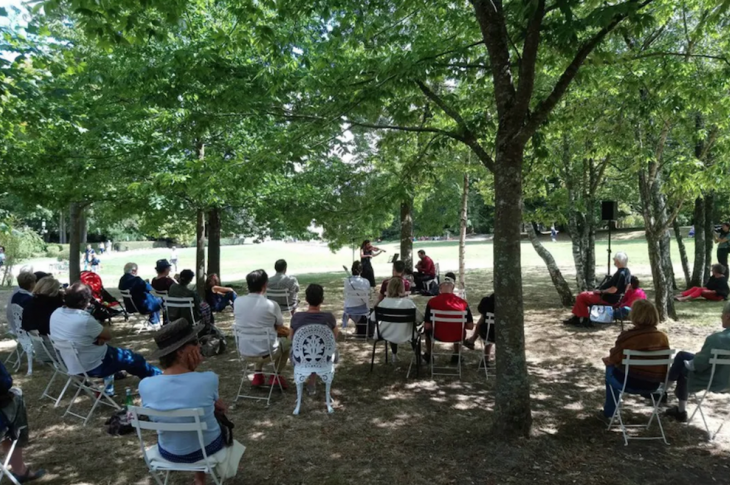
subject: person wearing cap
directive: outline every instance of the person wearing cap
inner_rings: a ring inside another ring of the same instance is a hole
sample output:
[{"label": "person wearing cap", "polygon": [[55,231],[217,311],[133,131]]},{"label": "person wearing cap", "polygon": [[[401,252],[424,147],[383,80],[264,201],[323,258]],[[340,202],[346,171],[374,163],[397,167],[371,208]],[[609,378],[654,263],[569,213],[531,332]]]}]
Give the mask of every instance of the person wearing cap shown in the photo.
[{"label": "person wearing cap", "polygon": [[722,265],[725,269],[724,274],[728,276],[728,255],[730,252],[730,222],[724,222],[721,227],[719,234],[714,237],[715,241],[717,244],[717,257],[718,263]]},{"label": "person wearing cap", "polygon": [[[225,445],[220,426],[215,416],[215,412],[225,412],[226,407],[219,397],[219,376],[212,371],[200,372],[195,371],[203,361],[198,335],[203,325],[193,325],[185,319],[177,319],[155,333],[154,338],[157,348],[151,358],[158,359],[163,370],[162,374],[143,380],[138,387],[143,407],[160,411],[170,411],[182,409],[200,408],[204,411],[201,419],[208,427],[203,433],[203,442],[207,456],[211,456],[223,449]],[[172,432],[158,431],[158,449],[161,456],[166,460],[177,463],[193,463],[204,459],[197,431],[181,432]],[[195,472],[194,484],[199,485],[205,484],[205,472]],[[180,418],[153,418],[158,422],[180,422]]]},{"label": "person wearing cap", "polygon": [[151,294],[152,286],[137,275],[138,269],[138,264],[129,262],[124,267],[124,274],[120,279],[118,287],[119,290],[129,290],[132,298],[131,302],[125,297],[124,304],[128,313],[132,313],[137,310],[144,315],[149,315],[149,323],[153,325],[160,323],[160,311],[162,307],[162,299]]},{"label": "person wearing cap", "polygon": [[[405,289],[406,294],[410,293],[410,288],[411,282],[404,277],[406,268],[404,261],[398,260],[393,262],[392,267],[392,278],[399,278],[403,281]],[[386,298],[387,289],[389,282],[391,278],[387,278],[382,282],[378,296],[378,300],[376,304]]]},{"label": "person wearing cap", "polygon": [[423,358],[430,363],[431,359],[430,351],[432,338],[443,341],[454,342],[454,352],[451,359],[451,363],[457,364],[459,359],[459,346],[465,337],[465,331],[462,331],[461,324],[457,322],[448,322],[440,323],[436,330],[435,335],[433,329],[433,312],[438,310],[443,311],[459,311],[466,312],[466,318],[465,329],[472,329],[474,325],[472,314],[467,302],[463,299],[454,294],[455,280],[447,276],[439,286],[439,295],[430,299],[426,307],[424,322],[424,327],[426,338],[426,352]]},{"label": "person wearing cap", "polygon": [[417,290],[423,290],[423,282],[426,281],[435,279],[436,273],[435,265],[432,259],[428,256],[427,256],[425,251],[421,249],[417,253],[420,261],[416,265],[416,270],[413,274],[415,286]]},{"label": "person wearing cap", "polygon": [[158,275],[151,280],[150,284],[155,291],[169,292],[171,286],[177,282],[168,275],[170,275],[172,264],[165,259],[161,259],[156,262],[155,270]]}]

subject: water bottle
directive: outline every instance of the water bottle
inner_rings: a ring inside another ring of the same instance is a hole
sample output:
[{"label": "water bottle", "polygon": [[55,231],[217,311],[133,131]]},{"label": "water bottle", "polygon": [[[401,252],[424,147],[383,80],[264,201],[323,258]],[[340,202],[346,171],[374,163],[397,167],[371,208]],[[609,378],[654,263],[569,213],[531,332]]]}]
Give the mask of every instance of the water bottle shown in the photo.
[{"label": "water bottle", "polygon": [[130,407],[134,406],[134,403],[131,388],[126,386],[125,391],[125,403],[126,415],[127,423],[131,423],[133,416],[130,410]]},{"label": "water bottle", "polygon": [[111,375],[104,378],[104,388],[105,392],[108,396],[112,397],[115,395],[114,386],[114,375]]}]

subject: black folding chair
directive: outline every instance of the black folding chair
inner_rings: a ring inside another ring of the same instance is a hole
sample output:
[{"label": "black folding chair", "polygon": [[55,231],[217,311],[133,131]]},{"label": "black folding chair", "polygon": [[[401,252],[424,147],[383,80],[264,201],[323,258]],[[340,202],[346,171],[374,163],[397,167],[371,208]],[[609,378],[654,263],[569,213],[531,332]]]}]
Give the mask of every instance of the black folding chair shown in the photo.
[{"label": "black folding chair", "polygon": [[417,377],[420,377],[421,345],[421,333],[416,321],[416,309],[398,309],[382,308],[376,305],[375,309],[376,329],[377,333],[374,338],[370,373],[373,369],[377,342],[384,342],[385,348],[385,360],[388,364],[388,347],[389,342],[381,336],[380,323],[384,322],[395,325],[411,325],[411,344],[414,354],[408,369],[407,378],[409,377],[412,366],[415,360],[416,365]]}]

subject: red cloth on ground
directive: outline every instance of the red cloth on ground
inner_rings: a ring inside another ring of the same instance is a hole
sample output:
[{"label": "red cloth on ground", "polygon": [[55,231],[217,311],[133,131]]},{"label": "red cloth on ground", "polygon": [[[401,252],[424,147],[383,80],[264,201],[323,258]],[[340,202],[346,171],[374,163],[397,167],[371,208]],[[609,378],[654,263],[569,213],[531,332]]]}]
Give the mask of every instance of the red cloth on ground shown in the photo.
[{"label": "red cloth on ground", "polygon": [[590,306],[595,305],[608,305],[601,297],[601,295],[590,292],[582,292],[577,296],[575,304],[572,311],[573,315],[580,318],[586,318],[590,316]]}]

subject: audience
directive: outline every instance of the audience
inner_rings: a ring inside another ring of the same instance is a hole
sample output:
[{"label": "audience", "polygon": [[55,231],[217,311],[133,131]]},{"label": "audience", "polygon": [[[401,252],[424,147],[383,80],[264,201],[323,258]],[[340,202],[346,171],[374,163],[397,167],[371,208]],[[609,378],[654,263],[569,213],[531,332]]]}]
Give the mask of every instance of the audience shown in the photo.
[{"label": "audience", "polygon": [[63,291],[59,281],[50,276],[38,280],[33,291],[33,297],[26,307],[23,313],[22,326],[23,330],[29,331],[37,331],[41,336],[49,335],[50,331],[50,319],[52,314],[59,308],[63,306]]},{"label": "audience", "polygon": [[229,304],[232,306],[237,297],[236,293],[232,288],[220,286],[220,280],[217,274],[212,273],[207,278],[205,286],[205,294],[206,302],[210,307],[211,311],[216,312],[222,312]]},{"label": "audience", "polygon": [[433,331],[433,310],[452,311],[466,311],[466,322],[464,329],[473,329],[473,317],[470,309],[466,301],[454,294],[455,281],[447,277],[440,283],[439,288],[440,294],[430,299],[427,305],[424,320],[424,327],[426,339],[426,346],[427,350],[423,358],[430,364],[432,357],[430,353],[431,347],[431,339],[434,338],[438,341],[455,342],[453,346],[454,350],[451,360],[452,364],[459,364],[459,346],[465,337],[465,331],[462,331],[461,324],[456,322],[449,322],[441,323],[437,326],[435,334]]},{"label": "audience", "polygon": [[[707,337],[701,350],[696,355],[686,351],[680,351],[675,355],[674,362],[669,371],[669,381],[676,382],[675,393],[678,400],[678,405],[668,409],[665,414],[681,422],[687,421],[687,414],[686,409],[689,393],[703,391],[710,383],[712,365],[709,361],[713,357],[711,349],[730,350],[730,302],[724,305],[721,317],[721,325],[723,330],[713,333]],[[730,366],[717,365],[710,389],[711,392],[724,392],[730,388]]]},{"label": "audience", "polygon": [[[368,325],[368,320],[367,316],[370,312],[369,303],[369,298],[365,299],[355,296],[345,291],[344,311],[342,325],[346,327],[348,319],[352,319],[356,324],[356,329],[357,335],[362,336],[367,333]],[[363,292],[369,295],[371,288],[369,280],[361,276],[363,269],[362,263],[356,260],[352,263],[351,270],[351,275],[345,281],[345,290]]]},{"label": "audience", "polygon": [[681,302],[694,299],[703,298],[712,301],[721,301],[727,299],[730,289],[728,286],[728,278],[725,274],[726,268],[720,264],[714,264],[711,268],[712,274],[707,282],[705,287],[694,287],[682,293],[681,296],[675,296],[675,300]]},{"label": "audience", "polygon": [[[255,387],[264,385],[264,378],[262,373],[263,365],[270,361],[270,352],[274,351],[272,355],[282,388],[289,387],[281,374],[285,367],[289,356],[290,342],[287,338],[289,332],[287,328],[283,326],[283,318],[281,310],[278,304],[266,298],[265,294],[267,289],[268,275],[264,270],[260,269],[249,273],[246,278],[249,294],[238,299],[234,308],[234,329],[261,329],[268,328],[274,330],[277,336],[266,345],[253,341],[239,340],[239,351],[242,355],[250,357],[260,357],[255,362],[254,378],[251,385]],[[278,384],[277,379],[272,375],[267,384],[271,386]]]},{"label": "audience", "polygon": [[286,274],[287,270],[287,263],[284,259],[280,259],[275,262],[275,269],[276,273],[269,281],[268,288],[274,290],[288,290],[288,308],[286,298],[278,297],[272,297],[271,299],[278,303],[282,311],[288,311],[295,312],[298,304],[298,294],[300,287],[297,278]]},{"label": "audience", "polygon": [[[222,450],[225,445],[221,430],[214,412],[225,412],[226,407],[219,397],[219,379],[217,374],[211,371],[203,372],[195,372],[203,360],[197,335],[201,326],[194,326],[185,319],[178,319],[159,330],[153,337],[158,348],[153,354],[153,358],[159,359],[163,372],[140,382],[139,391],[143,406],[154,410],[167,411],[189,408],[202,408],[204,413],[200,420],[207,425],[207,430],[203,431],[203,438],[206,454],[210,456]],[[196,431],[167,433],[161,430],[158,434],[158,449],[161,456],[166,460],[177,463],[191,463],[204,459],[199,439]],[[194,484],[204,485],[207,479],[204,472],[195,472]],[[156,422],[179,422],[180,418],[155,418]]]},{"label": "audience", "polygon": [[624,350],[649,351],[669,350],[669,341],[667,335],[656,328],[659,322],[659,315],[654,304],[647,300],[636,300],[633,305],[630,315],[633,327],[622,332],[618,337],[615,344],[603,361],[606,366],[606,392],[603,412],[605,416],[609,418],[613,416],[615,409],[615,404],[612,391],[618,396],[618,391],[622,389],[626,378],[626,389],[648,393],[656,391],[660,384],[664,383],[667,371],[666,365],[631,367],[627,377],[623,369]]},{"label": "audience", "polygon": [[60,354],[71,374],[81,374],[85,372],[92,377],[105,378],[123,370],[142,379],[160,374],[159,369],[147,363],[142,356],[128,349],[114,347],[106,344],[112,339],[110,328],[100,325],[86,310],[92,298],[90,289],[78,281],[67,288],[64,298],[65,305],[54,312],[50,320],[50,335],[53,340],[62,340],[72,342],[75,346],[78,353],[78,364],[73,355]]},{"label": "audience", "polygon": [[29,440],[29,426],[24,399],[20,390],[13,387],[13,378],[1,361],[0,363],[0,414],[2,418],[0,425],[0,433],[2,433],[2,448],[7,458],[13,439],[17,439],[17,444],[9,461],[12,475],[18,483],[26,483],[43,477],[46,472],[42,468],[32,472],[25,462],[23,450],[27,447]]},{"label": "audience", "polygon": [[[408,294],[410,291],[410,282],[404,277],[405,271],[405,263],[400,260],[393,262],[392,267],[392,278],[398,278],[402,280],[404,284],[405,290]],[[378,297],[378,302],[382,301],[385,297],[388,284],[391,278],[388,278],[383,281],[381,285],[380,290]]]},{"label": "audience", "polygon": [[612,306],[618,304],[622,296],[623,296],[630,281],[631,275],[626,266],[628,262],[628,256],[623,252],[617,252],[613,260],[616,267],[617,271],[596,290],[592,291],[584,291],[577,296],[575,304],[572,311],[573,316],[569,319],[562,322],[570,325],[582,325],[587,327],[591,327],[590,317],[590,307],[594,305],[605,305]]},{"label": "audience", "polygon": [[[291,321],[291,332],[290,339],[293,343],[294,334],[301,328],[308,325],[326,325],[333,333],[336,340],[338,334],[338,330],[335,317],[331,312],[321,312],[321,306],[324,300],[324,290],[322,286],[317,284],[310,284],[305,291],[305,298],[309,308],[304,312],[298,312],[293,315]],[[307,392],[311,395],[316,392],[316,373],[312,373],[307,383]]]},{"label": "audience", "polygon": [[620,308],[615,309],[620,318],[626,318],[629,314],[634,302],[638,300],[646,300],[647,297],[644,291],[640,286],[640,281],[638,277],[631,275],[630,284],[627,288],[624,296],[620,303]]},{"label": "audience", "polygon": [[[193,316],[194,320],[193,324],[204,320],[204,323],[211,323],[211,313],[208,304],[201,301],[199,294],[194,290],[188,287],[195,277],[193,270],[185,269],[179,274],[179,281],[171,286],[168,295],[169,297],[180,298],[193,298]],[[190,311],[185,308],[170,307],[167,309],[169,320],[174,321],[183,318],[190,320]],[[207,320],[203,314],[207,312]]]},{"label": "audience", "polygon": [[424,250],[419,250],[417,253],[420,261],[416,264],[416,272],[413,273],[415,289],[420,291],[425,289],[422,282],[434,279],[436,276],[436,269],[433,260],[428,256],[426,254]]},{"label": "audience", "polygon": [[6,312],[6,316],[9,327],[9,331],[13,334],[17,333],[16,323],[13,317],[12,310],[12,305],[15,304],[19,305],[24,310],[28,307],[33,298],[33,291],[37,281],[35,275],[30,272],[21,272],[17,277],[18,286],[12,293],[7,305]]},{"label": "audience", "polygon": [[162,305],[162,300],[151,294],[152,288],[149,283],[145,282],[142,278],[137,275],[138,267],[136,263],[127,263],[124,267],[124,274],[120,279],[118,287],[119,290],[129,290],[132,298],[131,303],[126,297],[123,302],[128,313],[133,313],[136,308],[142,315],[149,315],[149,322],[154,325],[160,323],[160,312]]},{"label": "audience", "polygon": [[486,342],[484,352],[488,366],[492,361],[491,357],[493,345],[496,342],[495,337],[495,327],[496,319],[490,327],[485,321],[487,313],[494,315],[495,311],[495,299],[494,292],[490,295],[483,297],[478,306],[478,311],[480,316],[472,336],[464,340],[463,345],[474,351],[476,339],[479,338]]},{"label": "audience", "polygon": [[172,265],[165,259],[157,260],[155,270],[157,274],[151,281],[150,284],[153,289],[160,292],[169,292],[170,288],[177,282],[169,276],[171,271]]},{"label": "audience", "polygon": [[[415,325],[423,322],[424,318],[422,313],[411,299],[407,295],[402,278],[391,278],[387,287],[386,297],[375,306],[390,309],[416,309]],[[379,321],[379,328],[380,337],[388,341],[392,350],[393,362],[397,362],[398,344],[401,343],[411,342],[412,336],[411,327],[403,324],[393,323],[386,321]]]}]

